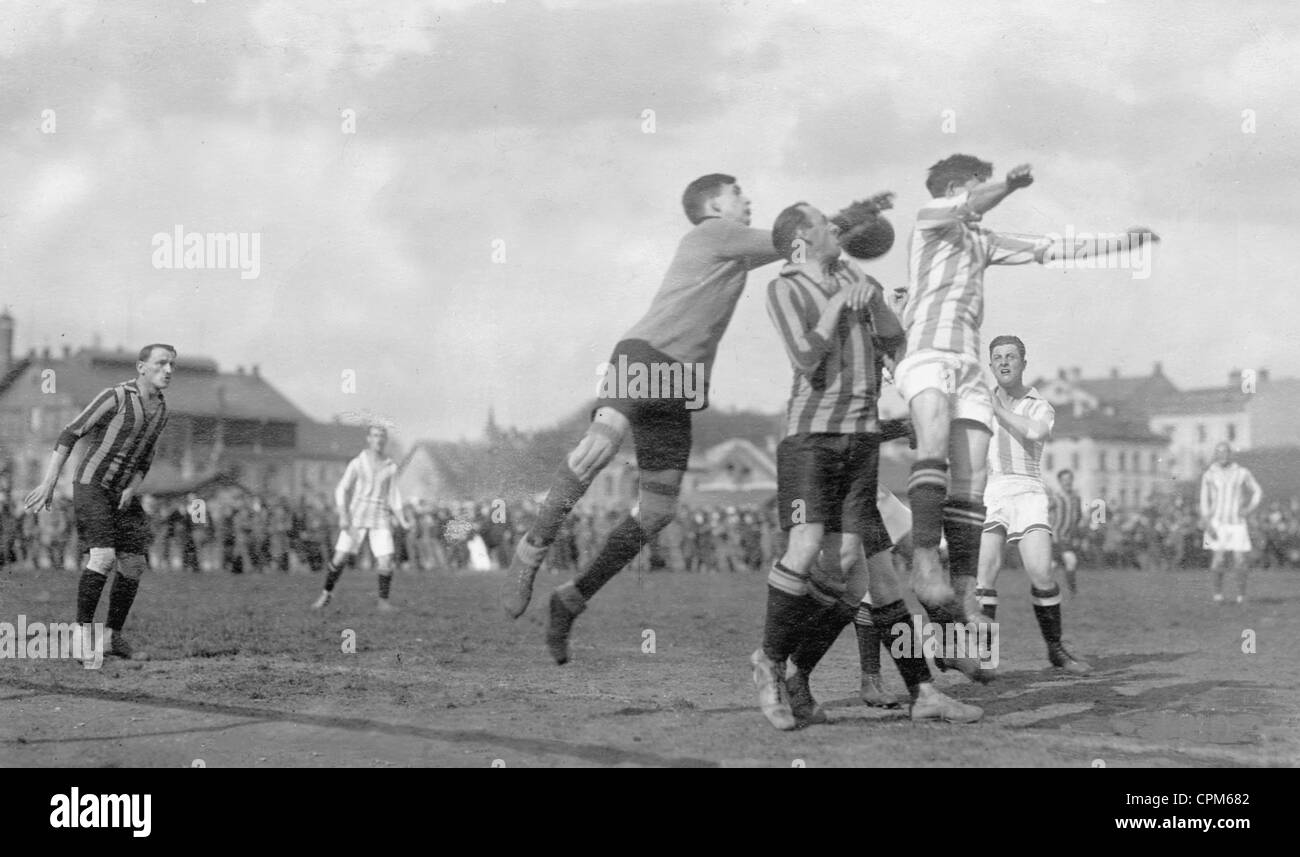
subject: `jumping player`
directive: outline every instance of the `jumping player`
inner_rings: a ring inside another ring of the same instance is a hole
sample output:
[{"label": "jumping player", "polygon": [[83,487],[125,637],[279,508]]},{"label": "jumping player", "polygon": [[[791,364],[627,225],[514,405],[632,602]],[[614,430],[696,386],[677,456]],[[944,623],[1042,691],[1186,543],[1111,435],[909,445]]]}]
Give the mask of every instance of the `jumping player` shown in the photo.
[{"label": "jumping player", "polygon": [[[691,449],[691,412],[707,406],[707,387],[717,349],[743,290],[748,271],[778,260],[769,231],[749,228],[752,205],[732,176],[712,173],[690,182],[682,197],[683,208],[693,227],[683,238],[648,312],[613,349],[600,402],[584,437],[561,465],[532,528],[517,546],[501,594],[501,606],[511,619],[522,615],[531,600],[534,578],[564,521],[599,472],[611,461],[629,432],[633,438],[640,481],[638,506],[615,525],[587,570],[557,588],[550,597],[547,647],[558,664],[568,662],[571,624],[601,587],[627,565],[675,517],[677,498]],[[652,384],[635,383],[636,379],[654,378]]]},{"label": "jumping player", "polygon": [[[117,571],[109,596],[109,605],[102,651],[113,656],[131,658],[134,650],[121,633],[148,564],[147,552],[152,541],[152,529],[136,492],[152,465],[157,440],[167,422],[167,407],[162,391],[170,385],[177,353],[173,346],[157,343],[145,346],[138,354],[136,380],[119,383],[100,392],[60,434],[42,482],[24,500],[28,510],[49,510],[58,480],[73,447],[82,437],[89,437],[74,477],[73,502],[79,543],[90,555],[78,583],[77,622],[81,634],[88,635],[109,571]],[[74,649],[84,651],[84,643]]]},{"label": "jumping player", "polygon": [[[897,384],[909,407],[919,447],[907,489],[914,520],[913,589],[935,622],[948,622],[954,615],[976,622],[979,615],[972,599],[985,514],[983,496],[987,478],[986,458],[994,420],[992,396],[981,373],[979,335],[984,306],[983,274],[987,266],[1044,262],[1051,251],[1053,258],[1075,258],[1079,253],[1124,252],[1153,235],[1141,228],[1130,230],[1121,240],[1098,247],[1080,240],[1071,247],[1044,237],[1028,240],[999,234],[980,225],[981,217],[1012,193],[1033,183],[1030,165],[1015,166],[1003,180],[991,181],[993,165],[968,155],[954,155],[931,166],[926,184],[933,199],[919,211],[911,240],[909,293],[902,321],[907,331],[907,354],[894,371]],[[945,575],[937,553],[941,535],[947,535],[952,581]]]},{"label": "jumping player", "polygon": [[347,563],[355,558],[367,540],[375,560],[378,584],[378,609],[382,612],[395,611],[389,600],[395,550],[390,517],[394,515],[405,529],[412,527],[396,483],[397,464],[384,453],[388,437],[387,429],[381,425],[371,425],[367,432],[367,448],[350,461],[336,489],[335,496],[340,531],[321,594],[312,606],[313,611],[323,609],[331,600],[333,590]]},{"label": "jumping player", "polygon": [[[782,528],[789,532],[788,548],[769,573],[763,646],[750,656],[760,707],[771,724],[783,730],[827,720],[810,692],[809,675],[848,623],[854,620],[869,585],[869,557],[892,568],[889,539],[877,505],[877,476],[881,428],[876,409],[879,379],[877,349],[893,352],[902,342],[902,328],[884,300],[879,284],[839,254],[838,228],[814,207],[802,202],[783,210],[774,224],[772,242],[790,261],[768,288],[768,309],[793,365],[794,379],[787,415],[787,435],[777,450],[779,511]],[[934,690],[923,657],[904,656],[897,663],[913,696],[912,719],[978,720],[982,712]],[[909,616],[900,595],[877,610],[869,608],[873,626],[884,634],[900,623],[907,629]],[[787,677],[787,658],[795,668]]]},{"label": "jumping player", "polygon": [[1004,544],[1018,545],[1022,563],[1029,578],[1034,611],[1053,666],[1078,675],[1088,674],[1092,667],[1070,655],[1061,642],[1061,592],[1051,573],[1052,532],[1048,520],[1048,498],[1040,468],[1041,453],[1054,428],[1055,410],[1034,388],[1023,384],[1026,356],[1024,343],[1016,336],[1002,335],[990,342],[990,365],[998,386],[993,394],[994,428],[988,462],[990,474],[984,498],[988,510],[979,551],[978,587],[974,592],[984,614],[995,620],[997,604],[996,581],[1001,568]]},{"label": "jumping player", "polygon": [[[1228,553],[1233,553],[1233,566],[1238,582],[1237,604],[1245,601],[1247,574],[1247,559],[1252,546],[1245,518],[1256,509],[1262,500],[1262,490],[1249,470],[1232,460],[1234,450],[1226,441],[1215,446],[1213,461],[1202,476],[1200,495],[1201,524],[1205,532],[1203,546],[1212,553],[1210,569],[1214,586],[1213,602],[1223,603],[1224,564]],[[1243,509],[1243,501],[1248,491],[1250,496]]]}]

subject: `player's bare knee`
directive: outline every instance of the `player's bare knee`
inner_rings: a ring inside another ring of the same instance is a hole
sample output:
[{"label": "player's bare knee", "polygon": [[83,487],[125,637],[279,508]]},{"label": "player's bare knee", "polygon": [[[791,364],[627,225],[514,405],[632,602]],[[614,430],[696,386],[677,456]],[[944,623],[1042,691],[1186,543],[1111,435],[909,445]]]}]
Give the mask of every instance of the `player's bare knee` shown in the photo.
[{"label": "player's bare knee", "polygon": [[118,571],[121,576],[132,580],[139,581],[148,567],[147,558],[142,554],[126,554],[120,557],[118,565]]},{"label": "player's bare knee", "polygon": [[87,568],[95,573],[106,575],[111,571],[116,560],[116,551],[112,548],[90,548]]},{"label": "player's bare knee", "polygon": [[673,521],[676,514],[680,483],[670,480],[642,481],[639,494],[638,507],[638,522],[644,532],[652,535],[660,531]]}]

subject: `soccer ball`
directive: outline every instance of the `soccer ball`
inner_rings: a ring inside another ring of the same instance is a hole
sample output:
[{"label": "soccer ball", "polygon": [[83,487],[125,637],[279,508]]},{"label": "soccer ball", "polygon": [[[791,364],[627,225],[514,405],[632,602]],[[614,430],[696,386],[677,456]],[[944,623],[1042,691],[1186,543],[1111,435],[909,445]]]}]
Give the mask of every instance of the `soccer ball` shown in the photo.
[{"label": "soccer ball", "polygon": [[895,238],[895,232],[890,220],[878,215],[871,221],[856,227],[847,239],[841,242],[843,249],[855,259],[868,260],[881,257],[892,248]]}]

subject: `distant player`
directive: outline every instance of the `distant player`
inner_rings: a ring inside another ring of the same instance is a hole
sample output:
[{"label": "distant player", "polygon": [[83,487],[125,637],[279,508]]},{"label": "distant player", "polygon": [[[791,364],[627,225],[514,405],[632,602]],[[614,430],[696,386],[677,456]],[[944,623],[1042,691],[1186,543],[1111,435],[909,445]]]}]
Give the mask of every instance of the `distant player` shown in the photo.
[{"label": "distant player", "polygon": [[[547,647],[558,664],[568,662],[571,625],[593,596],[672,521],[692,445],[691,414],[707,406],[707,388],[718,346],[745,286],[747,272],[777,260],[769,231],[750,228],[750,202],[732,175],[711,174],[692,181],[682,196],[683,209],[693,227],[683,238],[648,311],[613,349],[601,399],[584,437],[561,465],[532,528],[518,543],[501,595],[502,608],[511,619],[522,615],[530,602],[534,579],[567,516],[601,470],[610,462],[630,432],[634,442],[640,485],[636,508],[617,523],[587,569],[555,590],[550,598]],[[654,378],[649,387],[637,379]]]},{"label": "distant player", "polygon": [[[173,346],[157,343],[141,348],[136,365],[137,377],[101,391],[61,433],[41,484],[24,499],[28,510],[49,510],[62,469],[73,447],[82,437],[89,437],[73,483],[74,514],[80,548],[89,551],[89,558],[78,583],[77,622],[82,635],[88,635],[109,572],[115,568],[117,573],[110,591],[103,652],[128,659],[134,654],[122,631],[148,563],[147,555],[154,534],[137,492],[152,463],[157,441],[167,421],[167,407],[162,391],[170,385],[177,353]],[[84,644],[73,647],[84,652]]]},{"label": "distant player", "polygon": [[[768,289],[768,310],[795,369],[785,435],[777,450],[778,506],[782,529],[789,531],[788,548],[768,574],[766,618],[762,646],[750,656],[761,710],[774,727],[785,730],[828,719],[811,694],[810,674],[847,625],[862,613],[861,600],[869,587],[868,555],[892,577],[891,543],[877,504],[877,478],[881,429],[876,407],[879,379],[877,350],[894,351],[902,342],[902,329],[875,281],[839,253],[838,228],[814,207],[801,202],[780,212],[773,229],[772,244],[790,260]],[[907,654],[896,661],[912,696],[911,719],[973,722],[983,711],[940,694],[933,686],[924,659]],[[879,637],[898,625],[910,629],[910,617],[900,594],[878,609],[866,608]],[[795,667],[787,676],[787,660]]]},{"label": "distant player", "polygon": [[1074,488],[1074,473],[1069,469],[1062,469],[1057,474],[1057,489],[1051,492],[1049,499],[1050,503],[1051,528],[1053,535],[1053,562],[1061,564],[1068,589],[1072,595],[1077,593],[1078,546],[1083,519],[1082,500]]},{"label": "distant player", "polygon": [[1089,664],[1072,657],[1061,642],[1061,592],[1051,573],[1052,533],[1049,525],[1048,498],[1040,468],[1042,449],[1054,429],[1055,409],[1034,388],[1024,385],[1025,345],[1017,336],[997,336],[990,344],[990,367],[998,384],[993,394],[994,428],[989,456],[990,475],[984,498],[988,510],[979,553],[978,584],[975,594],[986,616],[996,619],[997,598],[996,583],[1001,567],[1004,544],[1018,545],[1022,563],[1030,580],[1034,610],[1052,666],[1080,676],[1091,671]]},{"label": "distant player", "polygon": [[[926,185],[933,199],[919,211],[911,241],[909,291],[902,321],[907,331],[907,356],[896,366],[895,380],[910,410],[919,448],[907,489],[914,520],[915,555],[912,582],[917,595],[935,622],[949,621],[952,614],[974,620],[979,615],[972,599],[985,514],[983,496],[987,478],[986,458],[993,425],[993,400],[981,371],[979,333],[984,313],[983,271],[989,266],[1043,262],[1048,258],[1073,258],[1079,253],[1125,252],[1151,235],[1144,229],[1129,230],[1123,239],[1098,247],[1080,240],[1070,247],[1044,237],[1028,240],[999,234],[980,225],[981,217],[1012,193],[1033,183],[1029,165],[1016,166],[1003,180],[991,181],[993,165],[968,155],[954,155],[931,166]],[[952,581],[943,573],[938,550],[941,535],[947,535]]]},{"label": "distant player", "polygon": [[321,610],[330,602],[334,588],[347,563],[358,555],[367,540],[376,565],[378,584],[378,608],[382,613],[395,610],[389,601],[395,548],[390,517],[397,516],[399,524],[408,529],[412,526],[396,483],[397,464],[384,453],[388,437],[387,429],[381,425],[371,425],[367,433],[367,448],[350,461],[335,493],[339,532],[332,559],[327,565],[327,574],[323,590],[311,608]]},{"label": "distant player", "polygon": [[1223,600],[1224,564],[1228,553],[1233,554],[1233,565],[1238,581],[1237,604],[1245,601],[1247,577],[1247,559],[1252,547],[1246,519],[1262,502],[1262,490],[1250,471],[1232,460],[1233,450],[1230,444],[1222,442],[1215,446],[1214,460],[1202,476],[1200,495],[1201,524],[1204,531],[1204,548],[1212,553],[1210,569],[1214,588],[1213,601],[1220,604]]}]

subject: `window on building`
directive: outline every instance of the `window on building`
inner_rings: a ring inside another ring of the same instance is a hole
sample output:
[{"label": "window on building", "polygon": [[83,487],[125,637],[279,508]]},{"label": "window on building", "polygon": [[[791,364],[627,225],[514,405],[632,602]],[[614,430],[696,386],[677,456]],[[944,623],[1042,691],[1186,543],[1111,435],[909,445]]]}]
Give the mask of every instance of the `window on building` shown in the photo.
[{"label": "window on building", "polygon": [[1206,427],[1204,424],[1197,424],[1196,429],[1198,442],[1203,443],[1207,441],[1208,435]]},{"label": "window on building", "polygon": [[1045,468],[1048,472],[1052,472],[1054,469],[1054,457],[1052,453],[1046,453],[1044,459],[1044,464]]},{"label": "window on building", "polygon": [[1150,455],[1150,471],[1156,474],[1159,470],[1159,457],[1157,453],[1153,452]]},{"label": "window on building", "polygon": [[1232,442],[1236,441],[1237,437],[1236,427],[1234,423],[1228,423],[1226,428],[1227,438],[1228,441]]},{"label": "window on building", "polygon": [[1071,469],[1078,471],[1080,468],[1080,457],[1078,452],[1073,452],[1071,455]]},{"label": "window on building", "polygon": [[1122,487],[1119,491],[1119,500],[1121,508],[1126,509],[1128,508],[1128,502],[1129,494],[1128,489]]},{"label": "window on building", "polygon": [[1127,456],[1126,452],[1124,450],[1120,450],[1117,454],[1117,467],[1118,471],[1122,472],[1126,470]]},{"label": "window on building", "polygon": [[1107,454],[1104,450],[1098,453],[1098,470],[1101,472],[1107,472]]}]

